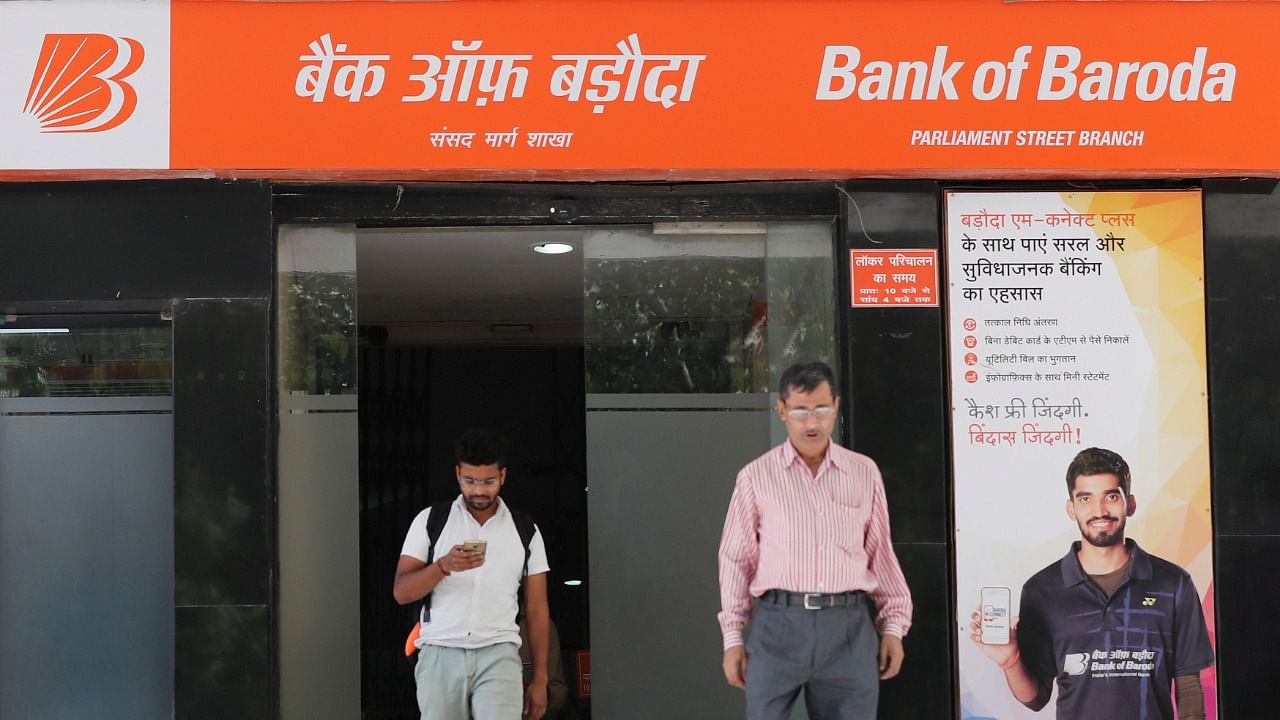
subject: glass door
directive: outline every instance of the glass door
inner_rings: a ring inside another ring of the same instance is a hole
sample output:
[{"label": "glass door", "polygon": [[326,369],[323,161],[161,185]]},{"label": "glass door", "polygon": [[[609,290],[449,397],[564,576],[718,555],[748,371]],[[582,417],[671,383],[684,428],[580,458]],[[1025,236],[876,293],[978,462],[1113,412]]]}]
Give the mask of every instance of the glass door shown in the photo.
[{"label": "glass door", "polygon": [[81,315],[4,318],[0,323],[0,589],[0,717],[69,720],[82,718],[159,719],[172,717],[174,676],[174,545],[172,341],[171,324],[157,316]]},{"label": "glass door", "polygon": [[588,473],[593,711],[610,720],[660,717],[739,718],[743,715],[742,693],[726,685],[720,666],[721,639],[715,615],[718,611],[717,552],[724,515],[738,469],[785,438],[785,430],[775,418],[776,380],[784,368],[797,361],[823,360],[838,368],[833,222],[662,223],[651,226],[587,230],[584,238]]},{"label": "glass door", "polygon": [[352,226],[280,226],[278,240],[277,325],[279,378],[278,498],[280,714],[284,720],[347,720],[360,716],[360,594],[358,474],[356,278],[355,232]]}]

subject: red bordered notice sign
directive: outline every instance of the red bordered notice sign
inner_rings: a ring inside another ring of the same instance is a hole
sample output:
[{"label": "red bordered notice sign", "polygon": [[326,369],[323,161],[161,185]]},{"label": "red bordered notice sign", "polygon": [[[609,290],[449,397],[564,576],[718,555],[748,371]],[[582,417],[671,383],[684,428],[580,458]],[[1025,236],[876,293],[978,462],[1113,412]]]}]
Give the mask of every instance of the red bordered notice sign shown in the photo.
[{"label": "red bordered notice sign", "polygon": [[938,307],[937,250],[901,249],[855,249],[850,251],[852,296],[851,307],[896,307],[917,306]]}]

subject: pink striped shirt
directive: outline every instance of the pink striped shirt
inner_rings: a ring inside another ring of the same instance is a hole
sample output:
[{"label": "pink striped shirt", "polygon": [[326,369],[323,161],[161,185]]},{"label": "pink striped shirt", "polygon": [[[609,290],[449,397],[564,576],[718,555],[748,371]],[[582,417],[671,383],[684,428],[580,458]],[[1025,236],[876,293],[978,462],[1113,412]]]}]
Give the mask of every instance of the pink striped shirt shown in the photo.
[{"label": "pink striped shirt", "polygon": [[720,590],[722,609],[718,616],[726,648],[743,644],[742,631],[751,616],[752,600],[770,589],[828,593],[864,590],[877,606],[876,626],[881,632],[903,637],[910,628],[913,607],[909,590],[891,544],[887,507],[881,474],[872,459],[832,443],[814,475],[788,440],[745,466],[739,473],[726,517],[719,553]]}]

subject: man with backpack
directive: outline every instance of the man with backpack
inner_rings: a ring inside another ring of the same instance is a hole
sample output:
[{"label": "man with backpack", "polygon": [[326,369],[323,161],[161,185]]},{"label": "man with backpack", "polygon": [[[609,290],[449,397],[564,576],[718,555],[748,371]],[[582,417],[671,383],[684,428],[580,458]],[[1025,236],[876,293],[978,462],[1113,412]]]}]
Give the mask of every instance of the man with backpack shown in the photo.
[{"label": "man with backpack", "polygon": [[[516,720],[523,715],[531,720],[540,720],[547,705],[549,618],[547,595],[548,565],[542,536],[527,515],[510,509],[498,496],[507,476],[501,440],[489,432],[473,429],[461,435],[456,446],[456,472],[461,494],[451,502],[437,503],[419,513],[410,525],[396,570],[393,595],[400,605],[423,601],[420,617],[419,656],[415,671],[418,702],[422,720]],[[522,585],[532,665],[532,679],[522,696],[522,665],[518,652],[520,637],[517,623]]]}]

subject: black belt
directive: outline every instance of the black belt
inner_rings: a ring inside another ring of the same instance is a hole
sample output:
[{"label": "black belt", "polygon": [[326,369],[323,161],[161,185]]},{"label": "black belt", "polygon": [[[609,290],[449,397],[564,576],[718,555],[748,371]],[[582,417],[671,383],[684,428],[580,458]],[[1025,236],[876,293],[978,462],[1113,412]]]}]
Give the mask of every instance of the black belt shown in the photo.
[{"label": "black belt", "polygon": [[773,589],[766,591],[761,597],[761,601],[777,605],[803,607],[808,610],[817,610],[829,608],[854,606],[861,603],[865,594],[863,591],[853,591],[838,593],[807,593],[793,592],[782,590]]}]

